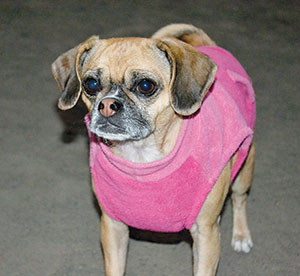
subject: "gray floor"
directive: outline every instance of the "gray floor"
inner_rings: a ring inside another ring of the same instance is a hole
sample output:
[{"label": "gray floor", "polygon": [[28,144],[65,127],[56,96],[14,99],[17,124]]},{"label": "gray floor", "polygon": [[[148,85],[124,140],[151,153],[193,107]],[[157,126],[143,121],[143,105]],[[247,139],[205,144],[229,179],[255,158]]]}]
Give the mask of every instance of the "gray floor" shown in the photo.
[{"label": "gray floor", "polygon": [[[257,121],[256,130],[257,162],[254,182],[249,201],[249,221],[255,244],[253,251],[248,255],[234,253],[230,248],[231,225],[231,203],[227,201],[221,225],[222,239],[221,257],[218,276],[253,275],[299,275],[300,268],[299,245],[300,236],[299,175],[299,59],[299,1],[231,1],[203,0],[103,1],[7,1],[1,0],[0,5],[0,76],[1,80],[0,107],[0,154],[1,158],[0,173],[0,211],[0,276],[95,275],[104,275],[102,255],[99,245],[99,215],[90,186],[87,140],[82,122],[85,109],[81,106],[74,110],[63,114],[57,111],[56,103],[59,92],[50,70],[51,63],[60,54],[94,34],[98,34],[104,38],[115,36],[149,36],[159,28],[169,23],[191,23],[201,27],[208,32],[213,39],[236,55],[252,77],[257,97]],[[152,275],[191,275],[191,256],[190,239],[187,232],[170,235],[148,233],[135,230],[131,236],[127,275],[147,276]]]}]

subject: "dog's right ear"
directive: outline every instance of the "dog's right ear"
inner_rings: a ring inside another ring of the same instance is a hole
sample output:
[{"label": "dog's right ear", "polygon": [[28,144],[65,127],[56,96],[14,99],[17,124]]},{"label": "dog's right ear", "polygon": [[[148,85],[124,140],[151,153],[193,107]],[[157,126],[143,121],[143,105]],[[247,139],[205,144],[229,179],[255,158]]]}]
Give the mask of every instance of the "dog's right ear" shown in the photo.
[{"label": "dog's right ear", "polygon": [[81,84],[80,80],[78,76],[80,68],[87,59],[88,59],[90,50],[99,42],[99,37],[95,36],[89,37],[89,39],[68,51],[57,58],[52,65],[52,71],[62,94],[58,102],[58,107],[62,110],[66,110],[70,109],[75,106],[80,96],[81,92]]}]

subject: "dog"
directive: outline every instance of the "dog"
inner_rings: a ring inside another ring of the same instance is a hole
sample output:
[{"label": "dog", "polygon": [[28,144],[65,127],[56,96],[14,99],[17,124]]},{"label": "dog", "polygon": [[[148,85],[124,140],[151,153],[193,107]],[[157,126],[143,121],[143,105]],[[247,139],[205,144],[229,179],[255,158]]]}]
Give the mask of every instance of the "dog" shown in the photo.
[{"label": "dog", "polygon": [[52,65],[52,71],[62,93],[57,106],[63,110],[72,109],[81,97],[89,112],[85,119],[90,140],[90,164],[94,190],[102,212],[101,221],[101,240],[107,276],[124,275],[129,237],[128,226],[159,232],[176,232],[186,228],[190,231],[193,241],[193,263],[194,275],[215,275],[220,255],[220,244],[219,221],[223,205],[230,189],[233,206],[233,225],[232,246],[235,251],[248,253],[253,245],[247,222],[246,211],[247,194],[253,178],[255,147],[253,141],[255,117],[255,97],[251,82],[245,71],[231,54],[218,46],[203,30],[187,24],[171,24],[160,29],[150,38],[118,38],[104,39],[94,36],[58,57]]}]

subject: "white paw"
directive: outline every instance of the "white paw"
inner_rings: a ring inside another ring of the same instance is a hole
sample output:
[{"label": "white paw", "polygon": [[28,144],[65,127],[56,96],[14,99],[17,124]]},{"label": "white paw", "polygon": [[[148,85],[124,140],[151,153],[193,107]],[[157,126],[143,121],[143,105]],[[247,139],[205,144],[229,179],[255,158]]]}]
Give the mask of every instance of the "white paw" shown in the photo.
[{"label": "white paw", "polygon": [[251,237],[250,237],[243,239],[239,239],[233,238],[232,242],[232,246],[233,248],[236,252],[240,252],[249,253],[252,247],[253,247],[253,243]]}]

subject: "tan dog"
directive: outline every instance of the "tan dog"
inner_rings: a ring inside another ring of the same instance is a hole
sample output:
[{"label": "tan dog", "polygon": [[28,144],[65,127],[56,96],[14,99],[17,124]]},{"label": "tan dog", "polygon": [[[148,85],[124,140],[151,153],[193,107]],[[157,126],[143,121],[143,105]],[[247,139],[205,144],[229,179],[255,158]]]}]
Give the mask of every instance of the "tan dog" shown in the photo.
[{"label": "tan dog", "polygon": [[[178,24],[168,26],[155,33],[151,39],[137,38],[123,38],[102,40],[94,36],[59,57],[52,65],[52,69],[62,94],[58,105],[61,110],[71,109],[77,102],[80,96],[88,108],[90,115],[89,131],[104,141],[115,155],[135,163],[147,163],[159,160],[171,153],[179,136],[185,118],[198,111],[207,93],[214,82],[217,69],[216,64],[209,58],[195,49],[196,46],[212,46],[216,45],[204,32],[190,25]],[[190,231],[193,239],[194,267],[194,275],[215,275],[220,252],[219,216],[230,187],[232,171],[239,154],[235,152],[227,163],[205,201]],[[253,245],[247,223],[246,212],[247,192],[251,184],[253,174],[255,149],[253,144],[232,186],[233,216],[233,230],[232,245],[235,251],[249,252]],[[101,240],[104,254],[106,274],[111,276],[124,275],[129,232],[126,224],[111,218],[99,203],[102,210],[101,225]]]}]

